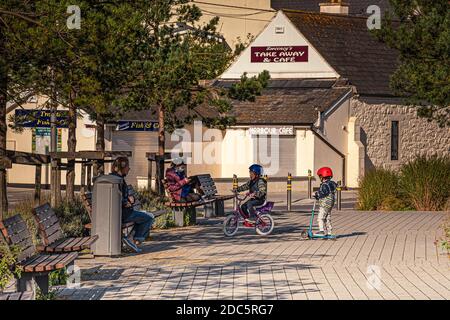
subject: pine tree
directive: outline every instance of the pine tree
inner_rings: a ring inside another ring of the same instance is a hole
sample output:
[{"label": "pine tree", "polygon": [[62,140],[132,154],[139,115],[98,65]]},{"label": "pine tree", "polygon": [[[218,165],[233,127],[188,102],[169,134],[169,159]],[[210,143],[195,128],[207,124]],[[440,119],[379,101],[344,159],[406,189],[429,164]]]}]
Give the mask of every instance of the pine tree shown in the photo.
[{"label": "pine tree", "polygon": [[446,0],[436,0],[432,1],[422,0],[390,0],[393,12],[384,19],[380,30],[375,30],[376,36],[382,41],[399,52],[399,66],[391,79],[391,86],[396,94],[405,98],[405,102],[409,105],[418,107],[418,114],[432,121],[436,121],[441,127],[450,125],[450,3]]}]

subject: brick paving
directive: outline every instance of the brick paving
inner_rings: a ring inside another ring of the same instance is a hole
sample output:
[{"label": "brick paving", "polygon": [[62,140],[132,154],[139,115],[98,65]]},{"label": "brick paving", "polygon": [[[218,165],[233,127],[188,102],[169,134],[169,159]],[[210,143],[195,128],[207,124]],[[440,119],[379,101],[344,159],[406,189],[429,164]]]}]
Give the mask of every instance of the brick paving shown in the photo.
[{"label": "brick paving", "polygon": [[450,299],[450,266],[448,253],[434,243],[442,236],[441,224],[448,213],[440,212],[373,212],[341,211],[333,213],[333,221],[338,240],[300,240],[299,235],[300,230],[307,227],[309,215],[307,211],[285,212],[280,210],[273,213],[276,225],[272,235],[265,237],[257,236],[253,230],[240,230],[234,238],[227,238],[222,234],[221,218],[201,220],[198,226],[152,232],[151,240],[145,243],[143,254],[126,254],[117,258],[78,259],[77,264],[82,270],[82,279],[80,288],[65,288],[58,293],[61,299]]}]

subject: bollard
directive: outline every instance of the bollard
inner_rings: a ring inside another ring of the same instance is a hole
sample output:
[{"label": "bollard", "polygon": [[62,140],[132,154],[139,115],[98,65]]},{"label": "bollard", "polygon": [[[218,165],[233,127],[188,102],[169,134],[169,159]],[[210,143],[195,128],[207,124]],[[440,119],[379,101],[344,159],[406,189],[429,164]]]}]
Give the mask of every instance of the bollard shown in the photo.
[{"label": "bollard", "polygon": [[[233,191],[237,191],[236,190],[238,187],[238,180],[237,175],[233,174]],[[236,198],[233,198],[233,207],[236,211],[237,202],[236,204]]]},{"label": "bollard", "polygon": [[342,197],[341,192],[342,188],[341,185],[341,181],[338,181],[337,185],[338,185],[336,189],[337,191],[337,210],[341,210],[341,205]]},{"label": "bollard", "polygon": [[312,171],[310,170],[308,170],[308,198],[311,199],[312,197]]},{"label": "bollard", "polygon": [[292,177],[291,173],[288,173],[287,184],[287,210],[290,211],[291,211],[292,197]]}]

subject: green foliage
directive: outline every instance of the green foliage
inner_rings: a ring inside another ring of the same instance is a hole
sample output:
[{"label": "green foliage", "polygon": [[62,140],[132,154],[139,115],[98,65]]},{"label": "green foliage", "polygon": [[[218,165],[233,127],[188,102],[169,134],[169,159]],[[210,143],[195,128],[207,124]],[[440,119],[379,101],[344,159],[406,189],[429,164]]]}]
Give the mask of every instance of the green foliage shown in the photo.
[{"label": "green foliage", "polygon": [[450,157],[434,157],[428,158],[424,157],[420,157],[403,166],[401,170],[400,187],[408,201],[418,210],[443,210],[450,196]]},{"label": "green foliage", "polygon": [[58,216],[60,223],[65,235],[68,237],[78,237],[87,235],[87,231],[83,226],[91,222],[88,214],[84,207],[80,198],[76,196],[72,202],[64,201],[58,207],[54,209],[57,216]]},{"label": "green foliage", "polygon": [[436,0],[432,1],[424,0],[390,0],[396,18],[391,14],[383,21],[381,30],[373,30],[377,38],[398,51],[400,65],[391,79],[391,87],[396,94],[405,98],[407,104],[418,107],[418,112],[420,116],[436,121],[441,126],[450,125],[450,26],[450,3],[446,0]]},{"label": "green foliage", "polygon": [[57,292],[53,290],[48,292],[47,294],[43,294],[38,287],[36,290],[36,300],[57,300]]},{"label": "green foliage", "polygon": [[397,196],[397,197],[393,195],[390,195],[385,198],[382,201],[378,209],[382,211],[398,211],[413,210],[413,208],[409,206],[409,204],[402,198]]},{"label": "green foliage", "polygon": [[152,228],[166,229],[175,226],[174,219],[174,212],[163,204],[169,200],[164,196],[160,196],[153,191],[143,188],[145,189],[136,189],[136,195],[137,199],[141,202],[141,209],[150,212],[164,209],[167,213],[160,216],[156,218]]},{"label": "green foliage", "polygon": [[388,211],[405,210],[416,210],[425,211],[446,210],[450,199],[450,157],[419,157],[402,166],[399,173],[383,169],[375,169],[369,172],[361,179],[358,194],[358,210],[384,210]]},{"label": "green foliage", "polygon": [[57,270],[49,273],[49,285],[52,286],[60,286],[65,285],[67,284],[67,280],[69,277],[67,273],[67,269],[66,268],[62,268],[62,269]]},{"label": "green foliage", "polygon": [[0,241],[0,292],[4,290],[5,288],[14,277],[20,278],[21,272],[21,268],[17,266],[17,258],[20,253],[20,248],[16,247],[9,248],[3,241]]},{"label": "green foliage", "polygon": [[358,195],[358,210],[376,210],[380,209],[384,199],[391,197],[397,197],[399,189],[398,186],[398,175],[394,172],[380,168],[376,168],[366,173],[360,181]]}]

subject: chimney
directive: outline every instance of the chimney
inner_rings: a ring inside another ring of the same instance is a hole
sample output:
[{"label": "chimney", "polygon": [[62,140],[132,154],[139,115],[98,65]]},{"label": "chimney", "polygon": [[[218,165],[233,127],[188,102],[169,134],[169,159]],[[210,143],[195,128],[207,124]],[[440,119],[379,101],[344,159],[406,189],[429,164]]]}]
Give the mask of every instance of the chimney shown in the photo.
[{"label": "chimney", "polygon": [[344,2],[341,0],[331,0],[328,2],[319,4],[320,8],[320,12],[323,13],[343,14],[348,15],[349,9],[349,4]]}]

